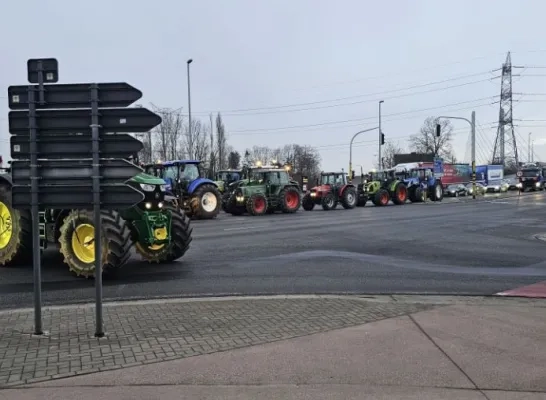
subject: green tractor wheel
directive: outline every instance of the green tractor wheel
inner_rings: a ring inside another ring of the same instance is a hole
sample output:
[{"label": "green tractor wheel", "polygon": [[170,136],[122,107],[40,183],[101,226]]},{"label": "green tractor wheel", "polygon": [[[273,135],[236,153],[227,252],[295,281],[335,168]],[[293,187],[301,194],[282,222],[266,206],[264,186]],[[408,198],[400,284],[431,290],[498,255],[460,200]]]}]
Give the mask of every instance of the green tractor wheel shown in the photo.
[{"label": "green tractor wheel", "polygon": [[[88,210],[77,211],[73,210],[66,217],[61,227],[59,240],[61,253],[64,257],[64,261],[76,275],[88,278],[95,275],[95,250],[94,239],[95,229],[93,221],[93,212]],[[102,244],[102,271],[123,266],[129,260],[131,247],[130,232],[128,224],[117,211],[101,211],[101,232],[100,236]]]},{"label": "green tractor wheel", "polygon": [[390,199],[389,193],[386,189],[380,188],[376,193],[373,199],[373,202],[375,206],[387,206]]},{"label": "green tractor wheel", "polygon": [[[171,215],[170,239],[170,243],[152,245],[146,246],[139,242],[135,242],[135,249],[142,259],[151,263],[166,263],[174,261],[184,256],[188,249],[192,240],[191,234],[193,229],[190,224],[190,219],[183,211],[169,204],[165,204],[165,209],[169,210]],[[159,240],[165,240],[169,235],[169,231],[167,227],[162,227],[154,230],[154,237]]]},{"label": "green tractor wheel", "polygon": [[0,266],[7,266],[30,261],[32,258],[32,240],[31,217],[29,210],[14,210],[11,204],[11,191],[8,185],[0,185]]}]

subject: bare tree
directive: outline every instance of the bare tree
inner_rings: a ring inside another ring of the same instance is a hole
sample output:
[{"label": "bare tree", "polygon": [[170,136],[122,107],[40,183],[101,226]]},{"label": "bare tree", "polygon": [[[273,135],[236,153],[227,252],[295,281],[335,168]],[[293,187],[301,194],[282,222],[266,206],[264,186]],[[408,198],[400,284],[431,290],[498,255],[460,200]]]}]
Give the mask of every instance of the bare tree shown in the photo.
[{"label": "bare tree", "polygon": [[174,110],[166,108],[159,108],[153,105],[154,112],[160,115],[162,119],[162,123],[152,131],[152,140],[154,153],[158,154],[162,160],[172,159],[176,159],[184,146],[183,135],[183,125],[184,119],[180,110]]},{"label": "bare tree", "polygon": [[[442,157],[446,159],[451,159],[453,156],[452,140],[453,136],[453,127],[450,121],[446,119],[437,120],[436,117],[428,117],[424,122],[419,132],[411,136],[409,140],[410,149],[418,153],[431,154]],[[436,125],[438,122],[441,126],[441,133],[440,137],[436,137]]]},{"label": "bare tree", "polygon": [[210,128],[210,147],[209,166],[209,170],[208,174],[210,179],[214,179],[216,173],[217,167],[217,157],[215,149],[214,140],[214,134],[213,115],[211,112],[209,116]]},{"label": "bare tree", "polygon": [[393,141],[389,141],[384,144],[383,150],[382,156],[383,168],[387,169],[391,168],[395,166],[395,155],[400,154],[404,152],[403,148],[397,143],[391,142]]},{"label": "bare tree", "polygon": [[222,118],[220,113],[218,113],[216,119],[216,148],[217,152],[218,168],[221,169],[225,168],[226,162],[227,161],[226,144],[227,139],[226,138],[225,127],[223,123]]},{"label": "bare tree", "polygon": [[241,155],[236,151],[230,151],[230,152],[228,156],[228,167],[231,169],[238,169],[241,161]]},{"label": "bare tree", "polygon": [[194,140],[193,147],[193,153],[192,157],[193,159],[202,161],[203,165],[207,166],[209,162],[209,154],[210,148],[209,144],[210,132],[210,128],[204,125],[199,125],[199,129],[194,132],[193,139]]}]

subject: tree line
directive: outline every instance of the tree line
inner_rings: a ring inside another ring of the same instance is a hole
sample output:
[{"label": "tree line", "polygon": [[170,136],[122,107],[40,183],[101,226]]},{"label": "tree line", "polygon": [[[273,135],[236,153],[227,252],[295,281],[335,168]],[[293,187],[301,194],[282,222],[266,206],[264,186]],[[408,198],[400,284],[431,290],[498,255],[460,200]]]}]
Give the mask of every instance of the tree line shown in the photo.
[{"label": "tree line", "polygon": [[217,171],[225,169],[237,169],[245,165],[252,165],[259,161],[265,165],[274,162],[290,165],[292,174],[300,174],[314,177],[320,173],[321,156],[316,149],[307,145],[290,144],[275,148],[264,146],[253,146],[240,152],[228,143],[228,134],[220,112],[215,116],[211,113],[208,119],[204,119],[192,117],[191,125],[193,129],[189,129],[189,120],[181,111],[153,106],[152,110],[162,118],[162,123],[151,131],[137,136],[143,143],[143,149],[139,155],[139,160],[145,164],[168,160],[187,159],[200,160],[204,169],[209,177],[213,178]]}]

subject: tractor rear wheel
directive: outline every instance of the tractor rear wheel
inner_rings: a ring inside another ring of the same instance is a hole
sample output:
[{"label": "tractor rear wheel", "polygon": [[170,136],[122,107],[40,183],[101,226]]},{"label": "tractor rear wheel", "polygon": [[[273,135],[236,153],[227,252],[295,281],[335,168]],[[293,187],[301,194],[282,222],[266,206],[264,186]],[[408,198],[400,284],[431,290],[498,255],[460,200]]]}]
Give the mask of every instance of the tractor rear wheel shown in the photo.
[{"label": "tractor rear wheel", "polygon": [[336,200],[332,192],[329,192],[323,196],[322,199],[321,203],[323,210],[328,211],[333,209],[336,208],[337,204],[336,205]]},{"label": "tractor rear wheel", "polygon": [[341,203],[344,209],[352,209],[356,207],[357,199],[356,190],[352,187],[347,187],[343,192],[341,198]]},{"label": "tractor rear wheel", "polygon": [[190,201],[190,206],[192,214],[196,219],[212,219],[217,217],[221,207],[221,194],[215,186],[211,184],[203,184],[195,190]]},{"label": "tractor rear wheel", "polygon": [[12,207],[11,198],[11,190],[9,186],[1,184],[0,189],[0,266],[10,266],[18,263],[29,262],[32,260],[32,238],[31,215],[29,210],[16,210]]},{"label": "tractor rear wheel", "polygon": [[[61,253],[64,257],[64,261],[76,275],[88,278],[95,275],[95,253],[94,239],[95,229],[93,219],[93,212],[88,210],[73,210],[66,217],[61,227],[59,240]],[[132,243],[130,239],[130,230],[128,224],[117,211],[101,211],[101,228],[100,236],[102,244],[102,271],[121,267],[129,260]]]},{"label": "tractor rear wheel", "polygon": [[300,191],[294,187],[287,187],[283,190],[281,190],[279,194],[280,206],[283,213],[293,213],[297,212],[300,207],[301,203]]},{"label": "tractor rear wheel", "polygon": [[442,201],[444,196],[443,186],[438,182],[436,182],[436,183],[432,189],[430,198],[431,198],[432,201]]},{"label": "tractor rear wheel", "polygon": [[314,209],[315,203],[311,197],[310,193],[306,193],[308,194],[305,194],[302,200],[302,206],[305,211],[310,211]]},{"label": "tractor rear wheel", "polygon": [[388,205],[390,198],[389,194],[387,190],[380,188],[375,195],[374,204],[377,206],[384,206]]},{"label": "tractor rear wheel", "polygon": [[403,205],[407,201],[408,195],[408,191],[406,185],[401,182],[396,185],[392,198],[392,200],[395,205]]},{"label": "tractor rear wheel", "polygon": [[266,214],[268,207],[268,203],[267,199],[263,194],[259,193],[254,193],[256,194],[251,195],[247,201],[246,205],[246,209],[249,214],[255,216],[260,216]]}]

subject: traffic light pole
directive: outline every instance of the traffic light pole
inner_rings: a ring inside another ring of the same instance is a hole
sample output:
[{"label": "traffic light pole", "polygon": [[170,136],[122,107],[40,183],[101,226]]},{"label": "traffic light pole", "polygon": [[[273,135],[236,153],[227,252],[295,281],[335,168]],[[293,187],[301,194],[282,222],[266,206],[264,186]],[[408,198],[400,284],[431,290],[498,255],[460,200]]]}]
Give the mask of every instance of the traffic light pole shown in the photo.
[{"label": "traffic light pole", "polygon": [[[475,140],[476,134],[475,124],[476,126],[475,117],[475,111],[472,111],[471,116],[471,121],[463,117],[441,116],[437,117],[437,121],[442,118],[447,119],[456,119],[463,120],[467,122],[471,125],[471,155],[472,161],[471,159],[472,165],[472,195],[473,199],[476,199],[476,162],[475,151],[476,144]],[[439,130],[437,127],[437,133]]]},{"label": "traffic light pole", "polygon": [[367,132],[372,131],[376,129],[378,129],[378,127],[373,127],[375,128],[365,129],[367,130],[362,130],[354,134],[350,142],[350,152],[349,169],[349,173],[348,171],[349,177],[352,177],[352,149],[353,143],[356,137],[361,134]]}]

